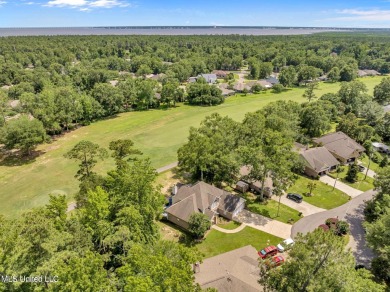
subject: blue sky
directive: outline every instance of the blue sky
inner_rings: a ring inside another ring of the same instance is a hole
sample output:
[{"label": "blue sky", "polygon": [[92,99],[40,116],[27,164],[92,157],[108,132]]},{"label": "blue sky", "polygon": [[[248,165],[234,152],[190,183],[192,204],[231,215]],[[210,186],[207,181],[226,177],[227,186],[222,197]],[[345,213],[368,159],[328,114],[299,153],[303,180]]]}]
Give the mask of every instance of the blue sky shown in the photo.
[{"label": "blue sky", "polygon": [[373,1],[339,1],[329,0],[317,1],[313,0],[309,1],[253,0],[232,1],[210,0],[167,0],[154,1],[149,0],[12,0],[0,0],[0,27],[26,27],[99,26],[182,25],[224,25],[247,26],[311,26],[322,27],[327,26],[350,27],[381,27],[390,28],[390,0]]}]

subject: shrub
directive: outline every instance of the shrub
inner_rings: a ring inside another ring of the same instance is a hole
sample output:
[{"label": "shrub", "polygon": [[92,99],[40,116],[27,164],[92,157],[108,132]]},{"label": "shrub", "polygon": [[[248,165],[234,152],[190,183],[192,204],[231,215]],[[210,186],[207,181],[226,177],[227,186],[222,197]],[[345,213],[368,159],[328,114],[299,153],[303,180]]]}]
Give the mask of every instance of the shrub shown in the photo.
[{"label": "shrub", "polygon": [[281,84],[275,84],[274,86],[273,84],[272,91],[272,92],[276,93],[280,93],[284,90],[284,86]]},{"label": "shrub", "polygon": [[347,234],[349,231],[349,224],[345,221],[338,221],[336,224],[338,234],[343,235]]}]

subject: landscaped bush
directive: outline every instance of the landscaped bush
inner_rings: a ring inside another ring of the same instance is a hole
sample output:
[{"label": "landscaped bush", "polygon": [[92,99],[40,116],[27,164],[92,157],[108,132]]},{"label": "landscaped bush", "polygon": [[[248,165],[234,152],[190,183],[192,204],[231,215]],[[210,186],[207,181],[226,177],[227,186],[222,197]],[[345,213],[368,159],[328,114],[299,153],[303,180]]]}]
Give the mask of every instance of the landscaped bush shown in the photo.
[{"label": "landscaped bush", "polygon": [[340,235],[344,235],[348,233],[349,231],[349,224],[345,221],[338,221],[336,225],[337,230],[339,234]]}]

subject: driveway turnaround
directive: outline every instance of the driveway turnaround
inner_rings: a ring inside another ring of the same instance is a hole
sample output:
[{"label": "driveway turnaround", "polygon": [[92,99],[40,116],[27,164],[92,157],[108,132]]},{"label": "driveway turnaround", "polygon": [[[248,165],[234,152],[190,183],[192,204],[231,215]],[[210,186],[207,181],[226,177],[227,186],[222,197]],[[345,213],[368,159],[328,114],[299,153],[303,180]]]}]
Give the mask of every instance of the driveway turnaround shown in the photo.
[{"label": "driveway turnaround", "polygon": [[366,246],[365,233],[362,224],[364,218],[363,213],[364,211],[365,201],[371,200],[376,193],[374,190],[370,190],[351,200],[347,203],[334,209],[308,216],[303,218],[293,225],[292,230],[291,237],[295,237],[299,233],[305,234],[312,231],[322,224],[324,224],[326,219],[331,218],[336,218],[347,221],[350,226],[350,240],[348,245],[351,249],[356,259],[357,263],[369,266],[374,255],[370,249]]},{"label": "driveway turnaround", "polygon": [[[281,203],[294,209],[302,213],[304,217],[305,216],[308,216],[317,213],[322,212],[327,210],[323,209],[310,204],[304,201],[300,202],[302,203],[297,203],[287,198],[284,194],[281,198]],[[280,197],[276,196],[272,196],[272,199],[278,202]]]},{"label": "driveway turnaround", "polygon": [[242,210],[234,219],[239,222],[251,227],[265,232],[273,235],[279,237],[286,239],[290,237],[292,225],[287,224],[279,221],[268,218],[258,214],[253,213],[247,210]]},{"label": "driveway turnaround", "polygon": [[[344,183],[343,183],[339,180],[338,180],[335,187],[341,191],[345,193],[351,197],[354,198],[362,194],[363,192],[354,188],[351,187]],[[320,181],[325,183],[331,186],[334,186],[335,181],[336,180],[331,177],[327,175],[320,177]]]}]

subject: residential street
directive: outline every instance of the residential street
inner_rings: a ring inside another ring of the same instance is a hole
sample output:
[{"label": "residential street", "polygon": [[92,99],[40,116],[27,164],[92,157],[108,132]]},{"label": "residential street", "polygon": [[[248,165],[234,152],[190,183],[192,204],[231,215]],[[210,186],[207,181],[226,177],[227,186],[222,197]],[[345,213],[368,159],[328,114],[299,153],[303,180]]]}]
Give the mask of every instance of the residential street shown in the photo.
[{"label": "residential street", "polygon": [[295,237],[299,233],[305,234],[312,231],[317,228],[320,224],[324,224],[327,218],[336,217],[341,220],[346,220],[350,225],[350,241],[348,245],[352,250],[357,262],[357,263],[369,266],[373,256],[372,252],[365,244],[365,234],[362,225],[364,206],[364,202],[372,199],[377,192],[373,190],[370,190],[351,200],[347,203],[334,209],[308,216],[303,218],[293,225],[292,230],[291,237]]},{"label": "residential street", "polygon": [[[290,207],[302,213],[305,217],[313,214],[321,212],[326,211],[326,209],[323,209],[310,204],[304,201],[300,202],[302,203],[297,203],[287,198],[284,194],[281,198],[281,203]],[[280,197],[276,196],[272,196],[271,198],[276,201],[278,202]]]},{"label": "residential street", "polygon": [[[352,198],[354,198],[362,194],[363,192],[354,188],[351,187],[344,183],[339,180],[338,180],[336,184],[336,188],[350,196]],[[333,186],[335,182],[335,179],[327,175],[325,175],[320,177],[320,181],[327,184],[331,186]]]},{"label": "residential street", "polygon": [[285,239],[290,237],[292,225],[291,225],[275,220],[256,214],[244,209],[234,218],[235,220],[253,228],[260,230],[278,237],[284,238]]}]

